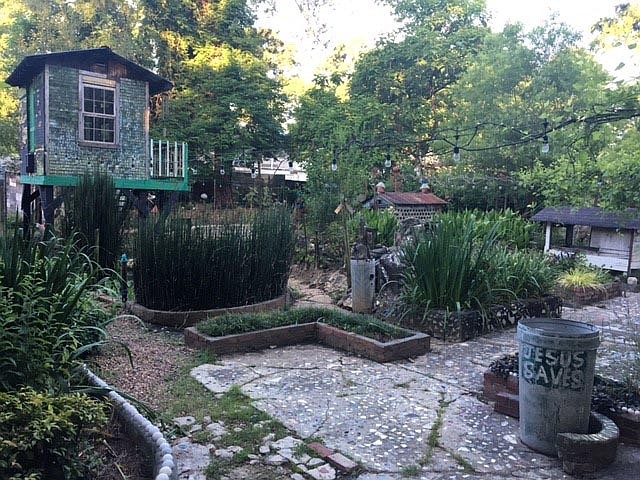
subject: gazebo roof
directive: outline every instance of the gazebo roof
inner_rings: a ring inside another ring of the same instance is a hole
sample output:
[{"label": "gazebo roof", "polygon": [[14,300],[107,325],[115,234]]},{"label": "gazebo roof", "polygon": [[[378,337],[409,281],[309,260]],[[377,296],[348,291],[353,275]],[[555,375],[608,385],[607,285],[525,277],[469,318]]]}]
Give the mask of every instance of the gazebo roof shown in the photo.
[{"label": "gazebo roof", "polygon": [[568,225],[578,225],[598,227],[602,228],[631,229],[640,229],[640,217],[637,209],[629,209],[622,211],[608,211],[602,208],[596,207],[580,208],[563,206],[561,207],[549,207],[545,208],[531,218],[533,221],[554,223]]}]

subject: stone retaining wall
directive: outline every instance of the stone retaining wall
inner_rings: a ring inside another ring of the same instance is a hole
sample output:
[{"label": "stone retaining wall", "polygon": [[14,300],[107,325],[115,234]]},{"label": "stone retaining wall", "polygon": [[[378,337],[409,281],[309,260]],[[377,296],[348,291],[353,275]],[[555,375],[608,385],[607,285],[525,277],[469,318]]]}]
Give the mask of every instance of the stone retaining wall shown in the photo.
[{"label": "stone retaining wall", "polygon": [[386,342],[382,342],[363,336],[336,328],[320,322],[310,323],[280,327],[241,334],[218,337],[211,337],[198,332],[194,326],[185,329],[185,343],[189,346],[208,350],[218,354],[224,354],[257,350],[268,348],[272,346],[283,346],[304,343],[317,342],[380,362],[385,362],[419,356],[430,351],[430,337],[423,333],[413,331],[411,336]]},{"label": "stone retaining wall", "polygon": [[495,306],[483,315],[481,311],[465,310],[458,312],[450,312],[442,310],[432,310],[428,312],[424,321],[410,320],[404,324],[416,330],[423,331],[435,337],[454,342],[459,342],[468,340],[489,332],[514,326],[523,318],[544,317],[560,318],[562,309],[562,299],[556,296],[547,296],[539,299],[525,299],[506,306]]}]

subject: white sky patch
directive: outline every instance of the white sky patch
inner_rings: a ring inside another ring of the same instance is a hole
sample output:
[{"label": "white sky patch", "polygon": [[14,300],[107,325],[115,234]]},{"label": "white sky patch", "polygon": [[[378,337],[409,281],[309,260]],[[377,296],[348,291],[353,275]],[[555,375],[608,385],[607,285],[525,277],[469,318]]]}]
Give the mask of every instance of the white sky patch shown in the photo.
[{"label": "white sky patch", "polygon": [[[397,27],[388,8],[378,4],[373,0],[334,0],[333,5],[319,10],[319,19],[327,24],[327,30],[322,37],[323,45],[314,45],[313,40],[306,31],[307,23],[292,0],[277,0],[276,15],[260,15],[256,26],[273,29],[283,41],[297,46],[298,53],[296,58],[300,66],[298,72],[305,80],[310,80],[317,69],[329,56],[335,47],[341,44],[359,43],[368,47],[373,47],[380,36],[393,30]],[[590,29],[601,17],[614,17],[615,7],[624,0],[487,0],[487,8],[492,18],[490,25],[493,31],[500,31],[506,23],[522,23],[526,30],[542,25],[556,12],[559,20],[582,33],[585,47],[593,38]],[[620,57],[610,58],[600,55],[599,59],[607,68],[612,69],[622,60]]]}]

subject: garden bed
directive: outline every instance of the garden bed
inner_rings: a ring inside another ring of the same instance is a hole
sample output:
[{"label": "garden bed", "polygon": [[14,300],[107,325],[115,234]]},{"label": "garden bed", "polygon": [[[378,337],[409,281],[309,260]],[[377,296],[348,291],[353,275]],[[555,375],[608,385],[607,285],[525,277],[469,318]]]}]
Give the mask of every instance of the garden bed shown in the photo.
[{"label": "garden bed", "polygon": [[235,307],[205,310],[181,311],[167,311],[150,309],[139,304],[135,303],[128,304],[129,311],[146,322],[169,327],[179,329],[195,325],[195,324],[208,318],[216,317],[232,313],[263,312],[274,310],[280,310],[287,305],[288,297],[288,293],[271,300],[254,304]]},{"label": "garden bed", "polygon": [[454,342],[460,342],[468,340],[489,332],[514,326],[523,318],[547,317],[560,318],[562,309],[562,299],[556,296],[546,296],[539,299],[527,299],[519,301],[507,306],[494,306],[484,315],[481,311],[471,310],[456,312],[450,312],[442,310],[432,310],[427,313],[424,320],[410,320],[403,323],[407,327],[427,333],[435,337]]},{"label": "garden bed", "polygon": [[[617,425],[620,432],[620,441],[640,445],[640,393],[631,391],[628,385],[595,375],[594,388],[592,396],[592,409],[608,417]],[[485,399],[495,402],[494,411],[519,419],[519,403],[518,354],[505,356],[493,362],[488,370],[483,373],[483,395]]]},{"label": "garden bed", "polygon": [[[206,349],[217,354],[225,354],[259,350],[272,347],[316,342],[338,349],[357,354],[378,362],[386,362],[418,356],[430,351],[430,337],[424,333],[416,332],[384,323],[372,317],[351,315],[331,310],[311,309],[302,309],[278,314],[228,317],[224,319],[213,319],[185,330],[185,341],[188,346]],[[270,328],[263,328],[269,325],[275,325]]]},{"label": "garden bed", "polygon": [[561,297],[568,306],[578,306],[589,305],[616,297],[621,296],[623,288],[621,282],[612,282],[596,286],[574,287],[558,287],[555,291],[557,295]]}]

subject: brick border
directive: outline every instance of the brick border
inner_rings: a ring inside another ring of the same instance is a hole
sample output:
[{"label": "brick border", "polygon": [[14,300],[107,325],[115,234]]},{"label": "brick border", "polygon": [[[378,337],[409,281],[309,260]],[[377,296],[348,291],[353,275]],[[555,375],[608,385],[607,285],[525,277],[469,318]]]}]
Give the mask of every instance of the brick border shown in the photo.
[{"label": "brick border", "polygon": [[137,303],[128,303],[127,307],[131,313],[146,322],[178,329],[192,326],[205,319],[233,313],[263,312],[282,309],[287,305],[288,299],[288,293],[270,300],[250,305],[207,310],[177,311],[167,311],[150,309]]},{"label": "brick border", "polygon": [[594,472],[607,466],[615,460],[619,439],[619,430],[614,422],[602,414],[591,412],[589,420],[589,434],[563,433],[558,433],[556,438],[557,453],[562,465],[563,471],[571,475]]},{"label": "brick border", "polygon": [[[490,370],[486,370],[483,375],[483,390],[482,395],[486,400],[494,402],[494,411],[517,419],[519,418],[519,400],[518,396],[519,388],[519,380],[517,375],[511,375],[506,379],[497,375]],[[631,444],[640,445],[640,414],[629,412],[608,412],[603,413],[603,415],[613,421],[618,428],[621,442]]]},{"label": "brick border", "polygon": [[208,350],[216,354],[226,354],[259,350],[275,346],[285,346],[303,343],[320,343],[341,350],[357,354],[380,363],[420,356],[430,351],[430,337],[423,333],[406,330],[413,334],[408,337],[387,342],[382,342],[360,335],[339,329],[321,322],[309,323],[279,327],[240,334],[217,337],[212,337],[201,333],[194,327],[189,327],[184,330],[185,342],[187,346]]}]

